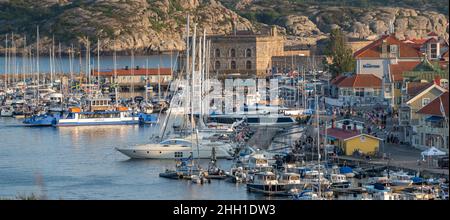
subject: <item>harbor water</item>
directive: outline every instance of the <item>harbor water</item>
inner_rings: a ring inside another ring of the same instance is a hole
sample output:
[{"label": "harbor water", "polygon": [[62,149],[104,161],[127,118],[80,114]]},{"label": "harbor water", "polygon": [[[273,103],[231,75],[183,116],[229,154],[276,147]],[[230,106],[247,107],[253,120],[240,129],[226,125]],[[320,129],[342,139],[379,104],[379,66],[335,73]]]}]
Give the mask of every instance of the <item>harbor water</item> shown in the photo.
[{"label": "harbor water", "polygon": [[[259,195],[247,193],[245,184],[240,185],[219,180],[212,180],[211,184],[200,185],[186,181],[181,181],[161,178],[157,175],[167,169],[174,168],[175,162],[171,160],[130,160],[125,156],[114,150],[114,147],[148,143],[150,135],[159,133],[159,128],[155,126],[96,126],[56,128],[52,127],[38,127],[34,128],[22,126],[21,120],[12,118],[0,118],[0,198],[14,198],[21,195],[42,195],[49,199],[155,199],[194,200],[213,199],[226,200],[271,199],[267,197],[258,197]],[[228,169],[233,161],[225,160],[218,160],[218,166],[224,169]],[[207,167],[208,160],[201,161],[202,167]]]},{"label": "harbor water", "polygon": [[[172,55],[168,54],[143,56],[134,56],[134,67],[138,66],[141,68],[145,68],[148,62],[148,68],[158,68],[158,66],[165,68],[176,68],[177,58],[177,54],[173,53]],[[16,59],[10,57],[8,63],[8,73],[12,74],[17,73],[21,74],[24,69],[26,73],[36,73],[37,69],[36,63],[37,63],[35,59],[24,59],[18,56]],[[57,73],[70,73],[70,61],[69,57],[62,57],[60,58],[56,57],[54,62],[55,64],[55,69]],[[86,72],[86,60],[83,56],[81,60],[76,56],[72,61],[73,73]],[[45,56],[39,58],[39,73],[50,73],[50,57],[43,57]],[[100,69],[113,69],[114,60],[112,56],[100,56]],[[127,66],[131,69],[131,56],[117,56],[116,68],[121,69]],[[0,74],[5,74],[5,65],[6,65],[4,56],[0,56]],[[91,69],[97,69],[97,57],[95,54],[91,54]],[[25,63],[26,69],[22,68]]]}]

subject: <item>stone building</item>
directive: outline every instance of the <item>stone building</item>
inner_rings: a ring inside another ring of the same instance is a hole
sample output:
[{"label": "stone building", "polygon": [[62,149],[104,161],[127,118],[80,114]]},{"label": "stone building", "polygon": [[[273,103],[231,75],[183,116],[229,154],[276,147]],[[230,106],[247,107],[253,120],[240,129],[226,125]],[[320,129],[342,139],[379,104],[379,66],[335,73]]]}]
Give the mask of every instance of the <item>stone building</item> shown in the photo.
[{"label": "stone building", "polygon": [[259,35],[247,32],[239,31],[231,35],[224,35],[210,36],[211,44],[211,60],[210,71],[222,75],[238,73],[242,75],[250,75],[265,76],[272,67],[272,56],[282,56],[284,52],[284,36],[279,36],[275,27],[274,26],[271,30],[269,35]]}]

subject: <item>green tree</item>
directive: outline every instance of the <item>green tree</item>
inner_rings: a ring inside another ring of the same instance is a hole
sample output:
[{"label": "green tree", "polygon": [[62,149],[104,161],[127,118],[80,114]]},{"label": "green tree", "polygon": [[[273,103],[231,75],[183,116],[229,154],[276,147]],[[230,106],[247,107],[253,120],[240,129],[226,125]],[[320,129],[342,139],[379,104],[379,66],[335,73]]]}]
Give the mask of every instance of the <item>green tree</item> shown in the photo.
[{"label": "green tree", "polygon": [[328,67],[331,72],[333,77],[335,77],[345,72],[354,72],[356,63],[351,49],[345,44],[347,40],[343,32],[339,29],[333,29],[330,34],[330,38],[325,50],[326,55],[330,56],[332,59],[332,63]]}]

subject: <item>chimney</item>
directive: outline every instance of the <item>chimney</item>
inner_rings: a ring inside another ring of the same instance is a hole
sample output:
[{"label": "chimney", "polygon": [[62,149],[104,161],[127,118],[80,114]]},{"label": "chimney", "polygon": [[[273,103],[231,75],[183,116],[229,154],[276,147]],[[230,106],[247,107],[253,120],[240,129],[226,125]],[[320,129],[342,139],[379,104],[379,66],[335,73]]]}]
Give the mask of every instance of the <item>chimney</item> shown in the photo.
[{"label": "chimney", "polygon": [[136,70],[139,70],[141,68],[138,66],[136,66]]}]

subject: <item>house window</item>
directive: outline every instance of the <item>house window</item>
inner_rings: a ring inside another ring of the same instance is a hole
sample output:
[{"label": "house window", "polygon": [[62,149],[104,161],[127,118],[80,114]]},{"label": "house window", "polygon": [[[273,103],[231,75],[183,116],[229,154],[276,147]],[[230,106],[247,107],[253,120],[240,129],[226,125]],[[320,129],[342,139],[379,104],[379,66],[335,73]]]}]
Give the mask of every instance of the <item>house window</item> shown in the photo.
[{"label": "house window", "polygon": [[221,65],[220,62],[221,61],[216,61],[215,64],[215,69],[218,70],[219,70]]},{"label": "house window", "polygon": [[246,57],[251,57],[252,56],[252,52],[251,49],[247,48],[249,49],[246,49]]},{"label": "house window", "polygon": [[247,61],[246,64],[246,68],[247,70],[251,70],[252,68],[252,62],[251,61]]},{"label": "house window", "polygon": [[355,96],[364,97],[364,88],[355,88]]},{"label": "house window", "polygon": [[215,57],[217,57],[217,58],[221,56],[220,48],[219,50],[218,47],[215,51]]},{"label": "house window", "polygon": [[231,69],[235,70],[236,68],[236,62],[235,61],[231,61]]},{"label": "house window", "polygon": [[396,89],[402,89],[402,83],[400,82],[396,82],[395,85],[396,85]]},{"label": "house window", "polygon": [[432,59],[436,59],[437,57],[437,44],[434,43],[430,45],[430,58]]},{"label": "house window", "polygon": [[430,98],[423,98],[422,101],[422,107],[423,107],[430,103]]},{"label": "house window", "polygon": [[234,57],[232,58],[236,57],[236,53],[235,49],[231,49],[230,52],[230,57]]},{"label": "house window", "polygon": [[390,45],[389,47],[389,51],[390,57],[397,57],[398,51],[398,45]]}]

